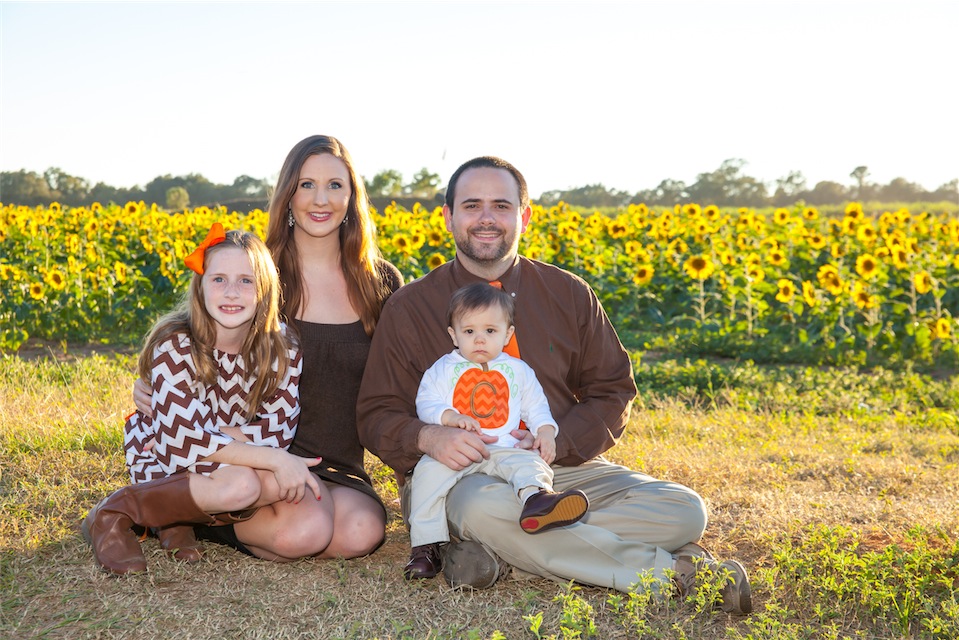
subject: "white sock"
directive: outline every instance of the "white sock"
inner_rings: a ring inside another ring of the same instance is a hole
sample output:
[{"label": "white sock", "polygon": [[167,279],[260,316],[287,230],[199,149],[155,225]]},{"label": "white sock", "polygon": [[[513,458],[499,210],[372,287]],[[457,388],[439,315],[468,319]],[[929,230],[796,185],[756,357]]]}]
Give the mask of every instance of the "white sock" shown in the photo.
[{"label": "white sock", "polygon": [[529,486],[522,489],[519,493],[519,498],[523,504],[532,496],[544,489],[541,487],[533,486]]}]

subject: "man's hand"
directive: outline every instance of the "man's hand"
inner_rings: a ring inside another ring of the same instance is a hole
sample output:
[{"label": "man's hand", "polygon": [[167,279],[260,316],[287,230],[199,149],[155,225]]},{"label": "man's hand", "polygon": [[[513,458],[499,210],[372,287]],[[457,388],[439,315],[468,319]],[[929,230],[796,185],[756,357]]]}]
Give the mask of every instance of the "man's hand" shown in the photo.
[{"label": "man's hand", "polygon": [[489,452],[486,445],[497,441],[499,437],[480,434],[454,427],[447,427],[440,425],[425,425],[419,433],[417,444],[421,451],[450,468],[457,471],[489,458]]},{"label": "man's hand", "polygon": [[134,384],[133,389],[133,400],[138,411],[148,417],[153,418],[152,399],[152,389],[149,383],[139,377]]}]

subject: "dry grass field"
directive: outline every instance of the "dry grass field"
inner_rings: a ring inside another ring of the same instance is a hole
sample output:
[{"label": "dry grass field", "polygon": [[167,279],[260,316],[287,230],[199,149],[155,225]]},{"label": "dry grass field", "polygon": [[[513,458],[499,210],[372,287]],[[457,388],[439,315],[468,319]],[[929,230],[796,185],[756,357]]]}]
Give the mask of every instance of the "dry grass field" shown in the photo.
[{"label": "dry grass field", "polygon": [[265,563],[210,544],[200,565],[182,566],[164,555],[152,538],[144,542],[150,572],[117,580],[98,569],[79,532],[80,519],[102,496],[126,482],[119,430],[129,410],[134,357],[129,351],[48,349],[0,357],[0,637],[9,638],[568,638],[959,638],[959,384],[951,377],[911,372],[762,368],[750,363],[657,362],[636,358],[641,397],[626,436],[611,453],[611,459],[696,488],[708,503],[711,520],[704,542],[717,556],[737,556],[752,571],[755,613],[745,618],[730,617],[700,601],[650,601],[646,596],[509,576],[487,591],[452,590],[441,579],[412,584],[401,577],[410,541],[399,519],[391,473],[372,458],[368,462],[392,514],[386,544],[370,557],[347,561],[301,561],[285,565]]}]

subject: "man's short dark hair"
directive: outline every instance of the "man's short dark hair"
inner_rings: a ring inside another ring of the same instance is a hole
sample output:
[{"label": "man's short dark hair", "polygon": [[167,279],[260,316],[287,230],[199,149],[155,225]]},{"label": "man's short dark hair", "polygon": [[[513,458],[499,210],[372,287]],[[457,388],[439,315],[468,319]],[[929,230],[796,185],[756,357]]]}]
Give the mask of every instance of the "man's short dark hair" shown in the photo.
[{"label": "man's short dark hair", "polygon": [[517,184],[519,194],[521,210],[525,210],[529,205],[530,201],[526,180],[520,171],[510,163],[500,158],[492,156],[481,156],[468,161],[460,166],[452,175],[446,188],[445,203],[452,212],[455,199],[455,190],[459,179],[465,171],[478,168],[490,168],[506,170],[511,174]]}]

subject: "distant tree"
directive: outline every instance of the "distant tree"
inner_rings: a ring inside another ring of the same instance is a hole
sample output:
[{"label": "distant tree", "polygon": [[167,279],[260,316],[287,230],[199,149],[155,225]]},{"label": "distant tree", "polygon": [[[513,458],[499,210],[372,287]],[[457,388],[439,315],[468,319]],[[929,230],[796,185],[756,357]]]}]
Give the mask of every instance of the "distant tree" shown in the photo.
[{"label": "distant tree", "polygon": [[664,205],[671,206],[675,204],[689,200],[689,193],[686,185],[683,181],[671,179],[663,179],[656,188],[637,192],[634,197],[629,201],[632,203],[644,203],[650,205]]},{"label": "distant tree", "polygon": [[889,184],[879,188],[878,199],[883,202],[915,202],[923,200],[927,194],[923,188],[918,184],[912,183],[901,177],[896,177]]},{"label": "distant tree", "polygon": [[863,200],[865,195],[864,191],[866,183],[865,181],[869,173],[868,167],[864,166],[857,166],[849,175],[856,181],[857,187],[855,197],[860,200]]},{"label": "distant tree", "polygon": [[539,201],[543,206],[551,206],[560,201],[579,207],[612,207],[623,206],[629,202],[631,195],[627,192],[608,188],[600,183],[559,191],[555,190],[543,193]]},{"label": "distant tree", "polygon": [[188,191],[183,186],[176,186],[168,189],[166,193],[166,208],[171,211],[182,211],[189,206],[190,200]]},{"label": "distant tree", "polygon": [[144,195],[143,191],[138,185],[128,189],[117,188],[99,181],[91,189],[88,196],[86,204],[97,202],[104,204],[114,203],[119,204],[125,204],[126,202],[144,200]]},{"label": "distant tree", "polygon": [[410,183],[405,186],[404,192],[411,196],[421,198],[431,199],[435,197],[439,186],[441,183],[441,178],[438,174],[430,172],[425,166],[415,174]]},{"label": "distant tree", "polygon": [[403,191],[403,178],[401,173],[393,169],[389,169],[376,173],[371,181],[365,181],[367,192],[370,197],[398,197],[402,195]]},{"label": "distant tree", "polygon": [[58,198],[59,194],[51,191],[50,186],[44,178],[35,172],[23,170],[13,172],[0,172],[0,202],[33,206],[50,203]]},{"label": "distant tree", "polygon": [[959,179],[954,179],[939,187],[935,192],[929,194],[929,200],[934,202],[945,201],[959,204]]},{"label": "distant tree", "polygon": [[741,159],[727,159],[713,172],[699,174],[695,183],[688,188],[689,198],[696,202],[723,205],[761,206],[766,204],[767,195],[765,185],[757,179],[742,174],[742,169],[746,162]]},{"label": "distant tree", "polygon": [[842,185],[838,183],[830,181],[821,181],[815,185],[813,189],[804,193],[802,198],[807,202],[815,205],[836,204],[840,204],[849,199],[850,195],[847,189]]},{"label": "distant tree", "polygon": [[87,199],[90,189],[89,181],[70,175],[55,167],[50,167],[44,173],[44,178],[50,188],[51,194],[55,194],[62,204],[73,206],[79,206]]},{"label": "distant tree", "polygon": [[232,185],[233,192],[230,199],[237,198],[263,198],[267,197],[271,185],[265,180],[254,178],[248,175],[241,175],[236,178]]},{"label": "distant tree", "polygon": [[806,180],[800,171],[790,171],[787,175],[776,180],[776,190],[772,198],[772,205],[779,207],[788,206],[794,203],[800,199],[800,194],[806,190]]}]

